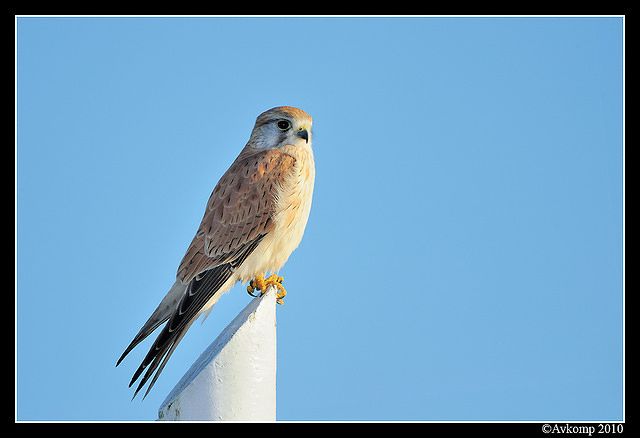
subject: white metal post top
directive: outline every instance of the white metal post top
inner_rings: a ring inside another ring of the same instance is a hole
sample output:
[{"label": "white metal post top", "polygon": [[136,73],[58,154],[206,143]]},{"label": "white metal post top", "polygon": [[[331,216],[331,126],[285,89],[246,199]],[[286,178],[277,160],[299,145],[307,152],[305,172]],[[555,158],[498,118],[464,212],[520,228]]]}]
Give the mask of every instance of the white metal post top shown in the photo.
[{"label": "white metal post top", "polygon": [[276,421],[276,289],[272,285],[263,295],[252,300],[220,334],[216,339],[201,355],[169,394],[159,409],[159,420],[205,421],[210,420],[237,421]]}]

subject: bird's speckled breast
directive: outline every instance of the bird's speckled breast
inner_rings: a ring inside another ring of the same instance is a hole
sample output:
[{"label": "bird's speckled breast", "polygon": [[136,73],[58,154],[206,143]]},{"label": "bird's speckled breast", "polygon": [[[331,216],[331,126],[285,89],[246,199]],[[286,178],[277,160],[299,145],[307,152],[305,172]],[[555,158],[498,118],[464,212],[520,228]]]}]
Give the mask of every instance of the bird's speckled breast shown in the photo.
[{"label": "bird's speckled breast", "polygon": [[275,228],[265,237],[261,243],[240,268],[239,279],[243,283],[248,281],[258,273],[277,272],[284,264],[300,243],[309,217],[311,207],[315,176],[315,167],[313,153],[309,144],[306,148],[290,146],[284,146],[280,149],[297,159],[291,171],[285,178],[281,187],[277,189],[275,210],[273,217]]}]

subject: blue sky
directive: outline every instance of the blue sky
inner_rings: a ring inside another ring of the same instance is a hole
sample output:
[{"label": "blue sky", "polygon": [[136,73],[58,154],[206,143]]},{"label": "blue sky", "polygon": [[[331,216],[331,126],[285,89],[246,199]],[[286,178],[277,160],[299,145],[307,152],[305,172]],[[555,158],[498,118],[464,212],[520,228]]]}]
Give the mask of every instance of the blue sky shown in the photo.
[{"label": "blue sky", "polygon": [[258,114],[279,104],[300,107],[313,116],[316,183],[312,210],[303,241],[282,270],[289,295],[277,310],[278,336],[277,416],[279,420],[617,420],[623,419],[623,23],[622,17],[464,18],[160,18],[22,17],[17,19],[17,102],[16,415],[18,420],[155,420],[160,403],[194,361],[250,299],[239,284],[224,296],[204,324],[193,324],[146,400],[131,400],[130,377],[151,344],[148,340],[115,369],[117,358],[175,280],[176,268],[197,228],[212,188],[245,144]]}]

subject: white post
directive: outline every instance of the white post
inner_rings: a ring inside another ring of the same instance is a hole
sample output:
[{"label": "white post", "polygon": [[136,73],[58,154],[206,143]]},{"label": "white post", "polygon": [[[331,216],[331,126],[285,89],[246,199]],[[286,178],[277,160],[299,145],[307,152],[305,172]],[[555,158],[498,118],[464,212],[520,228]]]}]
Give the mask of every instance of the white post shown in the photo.
[{"label": "white post", "polygon": [[252,300],[201,355],[170,393],[159,408],[159,420],[181,420],[272,421],[276,420],[276,297],[276,289],[272,285],[262,296]]}]

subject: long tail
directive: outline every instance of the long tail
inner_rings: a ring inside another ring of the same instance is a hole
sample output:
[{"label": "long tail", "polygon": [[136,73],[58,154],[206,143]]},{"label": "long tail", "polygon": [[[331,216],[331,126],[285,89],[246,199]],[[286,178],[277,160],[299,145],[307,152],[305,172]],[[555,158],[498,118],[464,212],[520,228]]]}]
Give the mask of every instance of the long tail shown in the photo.
[{"label": "long tail", "polygon": [[145,372],[134,394],[133,399],[149,379],[153,376],[144,397],[148,394],[178,344],[189,328],[213,297],[220,292],[225,283],[230,279],[237,267],[241,265],[262,239],[265,235],[260,235],[253,240],[240,248],[228,262],[218,265],[199,274],[185,286],[178,281],[167,295],[124,352],[116,364],[119,364],[129,352],[159,326],[168,320],[139,367],[134,374],[129,386],[130,388],[141,375]]},{"label": "long tail", "polygon": [[131,350],[146,338],[162,324],[168,320],[177,307],[188,286],[183,284],[177,279],[173,286],[143,326],[117,361],[116,366],[118,366]]},{"label": "long tail", "polygon": [[[190,282],[177,307],[171,315],[168,322],[162,330],[134,375],[129,385],[131,387],[142,374],[146,370],[134,394],[134,398],[149,379],[154,375],[144,396],[150,391],[174,350],[193,322],[197,319],[201,310],[220,289],[233,273],[234,269],[230,263],[218,266],[205,272]],[[123,357],[139,342],[135,338],[131,346],[124,352]]]}]

